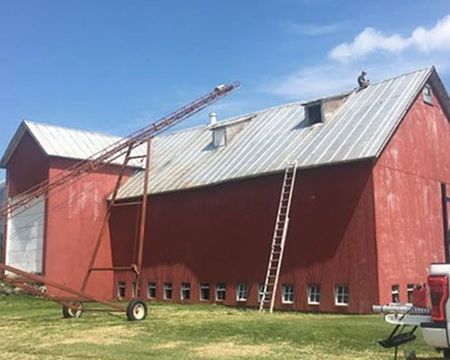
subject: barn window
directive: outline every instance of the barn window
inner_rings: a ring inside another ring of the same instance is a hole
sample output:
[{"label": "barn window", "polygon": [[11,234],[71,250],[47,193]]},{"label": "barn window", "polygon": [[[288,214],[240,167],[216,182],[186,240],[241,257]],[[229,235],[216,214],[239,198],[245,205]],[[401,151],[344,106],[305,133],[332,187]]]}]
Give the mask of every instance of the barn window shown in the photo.
[{"label": "barn window", "polygon": [[391,297],[392,303],[400,303],[400,289],[399,285],[392,285],[391,290]]},{"label": "barn window", "polygon": [[246,284],[241,283],[237,285],[236,298],[237,301],[247,301],[248,293],[248,288]]},{"label": "barn window", "polygon": [[415,288],[414,284],[407,284],[407,299],[408,303],[413,303],[413,298],[414,288]]},{"label": "barn window", "polygon": [[282,287],[282,303],[288,304],[292,304],[294,301],[294,286],[291,284],[283,284]]},{"label": "barn window", "polygon": [[320,285],[318,284],[309,284],[308,287],[308,304],[311,305],[319,305],[320,303]]},{"label": "barn window", "polygon": [[423,89],[422,94],[423,94],[423,98],[424,102],[428,104],[433,105],[433,101],[432,90],[431,86],[428,84],[426,84]]},{"label": "barn window", "polygon": [[206,301],[210,299],[210,285],[207,283],[201,283],[200,286],[200,300],[202,301]]},{"label": "barn window", "polygon": [[172,298],[172,283],[165,283],[164,286],[164,299],[168,300]]},{"label": "barn window", "polygon": [[347,285],[339,284],[335,286],[335,305],[340,306],[348,306],[349,302],[349,289]]},{"label": "barn window", "polygon": [[306,119],[310,125],[323,122],[322,107],[321,102],[316,102],[318,103],[309,104],[305,105],[305,111]]},{"label": "barn window", "polygon": [[190,299],[191,291],[191,287],[190,283],[182,283],[181,286],[180,290],[181,300],[188,300]]},{"label": "barn window", "polygon": [[156,298],[156,283],[152,282],[149,282],[148,285],[148,297],[149,299],[153,299]]},{"label": "barn window", "polygon": [[125,298],[126,294],[126,283],[123,281],[119,281],[117,284],[117,298],[120,300]]},{"label": "barn window", "polygon": [[218,283],[216,289],[216,300],[219,301],[224,301],[226,298],[226,285],[223,283]]}]

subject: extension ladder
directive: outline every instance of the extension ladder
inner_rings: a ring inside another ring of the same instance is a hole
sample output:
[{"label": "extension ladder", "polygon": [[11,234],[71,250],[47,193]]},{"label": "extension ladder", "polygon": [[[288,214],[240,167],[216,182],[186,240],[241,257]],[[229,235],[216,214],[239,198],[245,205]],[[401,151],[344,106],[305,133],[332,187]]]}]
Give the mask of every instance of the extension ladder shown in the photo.
[{"label": "extension ladder", "polygon": [[266,276],[262,291],[260,294],[260,302],[259,311],[262,311],[269,306],[269,312],[273,311],[276,296],[276,292],[282,261],[286,237],[288,229],[289,219],[289,215],[294,188],[297,168],[297,162],[289,164],[285,170],[279,205],[272,242],[270,256],[267,269]]}]

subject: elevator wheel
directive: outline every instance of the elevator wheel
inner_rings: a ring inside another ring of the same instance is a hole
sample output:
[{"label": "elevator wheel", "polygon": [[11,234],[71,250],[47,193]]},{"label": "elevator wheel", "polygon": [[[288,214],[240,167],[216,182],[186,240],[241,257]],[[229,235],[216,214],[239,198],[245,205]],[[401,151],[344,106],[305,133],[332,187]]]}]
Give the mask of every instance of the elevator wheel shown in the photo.
[{"label": "elevator wheel", "polygon": [[130,321],[140,321],[144,320],[147,316],[148,309],[146,304],[143,300],[134,299],[129,302],[127,306],[126,312],[127,318]]}]

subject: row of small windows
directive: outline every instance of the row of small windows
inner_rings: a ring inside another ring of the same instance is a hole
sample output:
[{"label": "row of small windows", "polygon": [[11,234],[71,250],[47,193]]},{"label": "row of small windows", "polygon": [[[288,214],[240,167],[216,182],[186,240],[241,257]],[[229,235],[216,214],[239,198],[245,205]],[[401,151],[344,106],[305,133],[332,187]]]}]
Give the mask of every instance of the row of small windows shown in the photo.
[{"label": "row of small windows", "polygon": [[[349,289],[347,285],[341,284],[335,285],[335,305],[340,306],[347,306],[349,303]],[[321,295],[321,289],[320,284],[309,284],[307,290],[307,301],[309,305],[320,305]],[[282,284],[281,295],[281,299],[283,304],[293,304],[295,298],[294,289],[294,285],[290,284]],[[248,301],[249,288],[247,284],[241,283],[236,286],[236,301]],[[200,283],[199,299],[202,301],[207,301],[211,299],[210,283]],[[215,290],[215,301],[225,301],[227,289],[225,283],[217,283]],[[180,300],[191,300],[191,283],[181,283],[180,290]],[[163,299],[170,300],[173,296],[173,288],[172,283],[163,283]],[[149,282],[147,286],[147,296],[150,300],[156,298],[157,287],[155,282]],[[126,283],[120,280],[117,285],[117,295],[119,299],[125,298],[126,288]],[[262,300],[264,292],[264,284],[259,284],[258,301]],[[132,283],[132,296],[138,296],[135,283]]]},{"label": "row of small windows", "polygon": [[[391,297],[392,303],[400,303],[400,286],[398,285],[392,285],[391,288]],[[407,284],[407,302],[409,303],[413,303],[413,296],[415,285],[413,284]]]}]

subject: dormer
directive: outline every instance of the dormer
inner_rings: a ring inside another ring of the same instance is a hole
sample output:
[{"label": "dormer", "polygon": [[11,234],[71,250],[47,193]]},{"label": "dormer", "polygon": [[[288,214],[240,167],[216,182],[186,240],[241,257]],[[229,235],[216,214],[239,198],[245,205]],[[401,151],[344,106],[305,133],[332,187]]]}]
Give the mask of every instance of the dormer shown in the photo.
[{"label": "dormer", "polygon": [[309,103],[304,105],[305,109],[305,117],[309,125],[313,125],[318,123],[322,123],[324,121],[324,117],[322,109],[322,101],[320,100],[318,101]]},{"label": "dormer", "polygon": [[326,98],[324,98],[308,102],[303,104],[305,111],[305,118],[309,125],[320,124],[325,122],[331,119],[334,114],[340,107],[345,101],[349,94],[349,93],[340,95]]},{"label": "dormer", "polygon": [[218,148],[226,145],[227,140],[226,131],[226,127],[224,126],[217,126],[217,114],[213,112],[209,114],[209,115],[211,131],[212,131],[212,144],[214,148]]},{"label": "dormer", "polygon": [[235,135],[243,129],[248,122],[250,120],[255,116],[253,115],[236,118],[231,119],[227,121],[218,122],[218,118],[216,113],[209,113],[209,127],[212,134],[212,140],[211,144],[214,149],[225,147],[232,139]]}]

